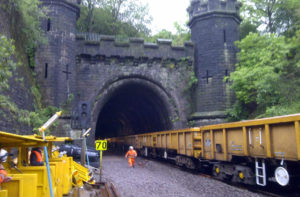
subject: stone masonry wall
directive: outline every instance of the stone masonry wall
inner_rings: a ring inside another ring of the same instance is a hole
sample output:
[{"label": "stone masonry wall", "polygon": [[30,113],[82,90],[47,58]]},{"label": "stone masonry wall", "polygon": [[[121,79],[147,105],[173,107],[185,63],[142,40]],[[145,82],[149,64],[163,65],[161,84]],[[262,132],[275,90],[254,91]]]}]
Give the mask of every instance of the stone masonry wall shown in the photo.
[{"label": "stone masonry wall", "polygon": [[[41,26],[47,38],[47,44],[40,45],[36,53],[36,62],[37,66],[36,71],[45,104],[50,104],[55,106],[59,106],[66,101],[68,97],[67,93],[71,94],[75,94],[75,83],[76,49],[76,42],[75,38],[76,28],[76,22],[78,15],[79,9],[76,5],[70,4],[64,1],[52,0],[53,1],[41,0],[43,4],[42,5],[47,7],[48,12],[47,17],[41,22]],[[73,75],[68,75],[68,81],[65,73],[67,71]]]},{"label": "stone masonry wall", "polygon": [[[99,111],[95,110],[99,101],[105,99],[105,95],[106,91],[113,82],[124,79],[128,79],[146,81],[157,86],[162,95],[167,94],[168,98],[168,102],[171,106],[173,127],[176,128],[186,126],[189,113],[191,112],[191,104],[190,90],[188,86],[188,81],[193,70],[193,45],[187,42],[185,47],[172,47],[170,40],[159,40],[157,44],[144,44],[143,39],[131,39],[129,43],[117,44],[112,36],[104,36],[92,39],[93,41],[84,37],[84,35],[76,36],[79,40],[77,48],[78,49],[77,64],[77,85],[78,100],[88,101],[92,106],[92,122],[92,126],[95,126]],[[122,85],[121,81],[118,85]]]},{"label": "stone masonry wall", "polygon": [[188,10],[190,18],[189,26],[191,27],[192,40],[195,44],[195,65],[196,75],[198,79],[198,87],[196,93],[196,111],[191,118],[197,121],[197,125],[214,124],[224,122],[226,117],[225,111],[229,108],[233,102],[233,94],[229,87],[230,84],[223,79],[234,71],[234,66],[236,62],[236,55],[237,50],[233,43],[239,39],[239,25],[241,20],[238,16],[240,4],[237,0],[193,0]]}]

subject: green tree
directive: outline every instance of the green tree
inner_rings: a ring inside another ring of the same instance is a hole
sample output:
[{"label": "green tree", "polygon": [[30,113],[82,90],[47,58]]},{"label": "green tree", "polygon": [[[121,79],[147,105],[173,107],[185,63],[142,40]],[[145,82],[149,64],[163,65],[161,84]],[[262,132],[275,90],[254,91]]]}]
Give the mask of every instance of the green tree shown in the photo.
[{"label": "green tree", "polygon": [[300,97],[300,74],[299,55],[300,45],[299,46],[300,31],[299,30],[294,38],[287,39],[283,36],[279,37],[273,34],[260,35],[256,33],[250,33],[247,37],[242,40],[235,43],[240,50],[238,54],[238,63],[236,66],[236,71],[232,73],[229,78],[232,84],[232,87],[236,94],[237,100],[233,107],[229,112],[232,119],[237,120],[246,118],[250,118],[300,112],[300,107],[299,103]]},{"label": "green tree", "polygon": [[95,0],[84,1],[84,3],[81,7],[81,15],[78,21],[77,26],[79,31],[86,32],[91,32],[103,34],[114,35],[125,35],[130,37],[137,36],[149,35],[151,30],[147,27],[151,22],[152,18],[149,14],[149,9],[147,4],[143,4],[140,0],[101,0],[103,1]]},{"label": "green tree", "polygon": [[294,27],[299,19],[298,11],[299,13],[300,3],[298,0],[242,0],[243,5],[241,10],[241,14],[243,18],[247,18],[250,22],[266,32],[273,33],[277,33],[281,34]]},{"label": "green tree", "polygon": [[86,30],[86,32],[90,32],[91,31],[95,8],[100,5],[100,0],[84,0],[83,2],[82,0],[83,7],[81,7],[81,12],[84,8],[84,12],[80,14],[84,15],[84,18],[81,18],[82,22],[80,23],[82,26],[81,28]]},{"label": "green tree", "polygon": [[252,33],[256,33],[258,32],[257,27],[257,25],[251,23],[251,21],[244,19],[240,25],[240,39],[241,39],[245,38],[248,34],[252,32]]}]

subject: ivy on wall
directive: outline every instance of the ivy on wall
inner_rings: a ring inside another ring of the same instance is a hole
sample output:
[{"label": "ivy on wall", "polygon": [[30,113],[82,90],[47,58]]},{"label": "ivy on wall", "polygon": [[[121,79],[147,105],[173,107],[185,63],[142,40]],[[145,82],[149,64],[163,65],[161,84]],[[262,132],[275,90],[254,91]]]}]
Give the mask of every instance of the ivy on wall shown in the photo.
[{"label": "ivy on wall", "polygon": [[15,47],[13,39],[9,39],[5,36],[0,34],[0,93],[0,115],[8,118],[17,122],[21,124],[25,124],[33,128],[33,131],[37,132],[39,127],[50,117],[57,111],[60,109],[52,106],[42,107],[41,100],[41,96],[37,86],[33,84],[31,88],[31,93],[35,99],[34,111],[24,110],[26,109],[20,109],[10,96],[9,92],[10,86],[9,80],[14,80],[18,83],[22,82],[24,78],[16,78],[13,74],[20,65],[15,59]]},{"label": "ivy on wall", "polygon": [[45,17],[47,10],[39,6],[40,2],[39,0],[7,0],[9,1],[0,2],[0,5],[6,13],[10,19],[11,33],[16,42],[17,46],[23,50],[26,54],[28,61],[30,65],[28,66],[34,67],[34,55],[36,47],[40,43],[48,43],[42,32],[40,26],[40,20]]},{"label": "ivy on wall", "polygon": [[8,90],[9,87],[8,80],[12,75],[13,71],[16,69],[17,65],[14,60],[12,55],[13,55],[15,51],[15,47],[12,40],[7,39],[6,36],[0,34],[0,91],[7,90]]}]

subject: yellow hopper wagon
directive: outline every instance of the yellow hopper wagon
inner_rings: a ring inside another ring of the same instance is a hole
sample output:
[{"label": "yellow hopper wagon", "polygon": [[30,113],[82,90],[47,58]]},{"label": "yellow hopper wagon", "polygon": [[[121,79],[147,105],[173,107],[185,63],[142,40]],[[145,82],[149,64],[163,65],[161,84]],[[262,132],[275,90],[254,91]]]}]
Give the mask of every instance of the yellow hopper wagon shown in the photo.
[{"label": "yellow hopper wagon", "polygon": [[144,157],[158,157],[174,161],[177,165],[186,167],[192,169],[202,169],[209,170],[219,179],[247,184],[265,186],[271,182],[275,182],[282,186],[287,186],[293,184],[299,184],[300,174],[300,114],[290,115],[238,122],[213,125],[177,130],[141,134],[114,138],[109,139],[113,147],[133,145]]}]

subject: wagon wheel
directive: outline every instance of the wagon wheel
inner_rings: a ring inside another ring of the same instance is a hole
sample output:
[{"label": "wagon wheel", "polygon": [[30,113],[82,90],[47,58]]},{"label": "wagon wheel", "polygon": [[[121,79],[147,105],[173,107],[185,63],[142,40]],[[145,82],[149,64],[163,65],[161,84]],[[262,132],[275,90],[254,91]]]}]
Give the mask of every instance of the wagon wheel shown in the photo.
[{"label": "wagon wheel", "polygon": [[221,167],[217,164],[215,164],[212,169],[212,172],[213,176],[217,178],[218,179],[222,179],[220,168]]}]

